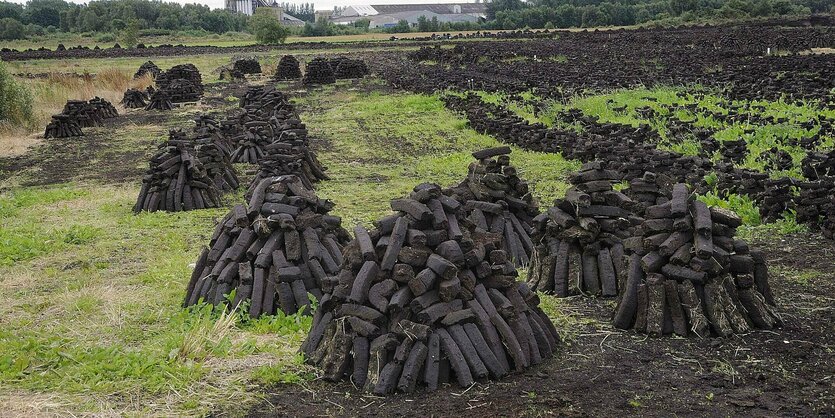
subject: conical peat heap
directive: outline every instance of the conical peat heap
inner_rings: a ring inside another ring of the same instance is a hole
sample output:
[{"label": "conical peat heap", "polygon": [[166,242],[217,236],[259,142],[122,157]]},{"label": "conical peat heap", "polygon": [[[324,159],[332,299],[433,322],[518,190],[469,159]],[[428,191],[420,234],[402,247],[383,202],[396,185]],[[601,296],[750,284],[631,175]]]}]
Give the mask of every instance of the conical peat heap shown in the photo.
[{"label": "conical peat heap", "polygon": [[104,119],[114,118],[118,116],[118,112],[116,108],[108,101],[97,96],[87,102],[92,106],[93,110],[98,114]]},{"label": "conical peat heap", "polygon": [[[194,305],[202,301],[218,306],[233,308],[244,305],[252,318],[275,314],[279,311],[290,314],[303,310],[307,315],[310,311],[309,293],[321,300],[323,296],[322,288],[328,277],[337,273],[342,262],[342,247],[351,238],[342,227],[340,218],[328,214],[334,205],[329,201],[320,199],[293,175],[262,179],[246,205],[236,205],[217,225],[208,247],[204,249],[198,259],[187,288],[184,306]],[[234,289],[234,299],[228,297]]]},{"label": "conical peat heap", "polygon": [[236,145],[230,158],[236,163],[242,163],[257,164],[267,153],[264,148],[277,138],[274,128],[273,118],[287,118],[289,114],[294,112],[294,106],[290,104],[287,96],[271,87],[261,86],[254,86],[249,88],[241,99],[240,103],[244,111],[237,120],[236,134],[231,140]]},{"label": "conical peat heap", "polygon": [[131,109],[144,108],[147,106],[148,94],[142,91],[135,89],[126,90],[120,103],[123,106],[127,109]]},{"label": "conical peat heap", "polygon": [[102,126],[104,117],[89,102],[81,100],[68,100],[66,103],[62,113],[70,116],[75,119],[80,127],[84,128]]},{"label": "conical peat heap", "polygon": [[137,201],[133,209],[134,213],[138,213],[142,211],[163,211],[174,212],[217,207],[221,206],[220,195],[218,190],[197,156],[193,141],[187,140],[169,140],[159,146],[159,150],[150,160],[150,166],[143,178],[143,184]]},{"label": "conical peat heap", "polygon": [[148,104],[144,110],[158,110],[163,111],[172,110],[174,106],[171,100],[170,94],[165,90],[155,90],[151,95]]},{"label": "conical peat heap", "polygon": [[179,129],[173,129],[169,131],[169,140],[180,142],[192,142],[192,145],[195,149],[198,160],[219,192],[228,192],[236,189],[240,186],[240,182],[225,150],[229,150],[221,137],[209,133],[207,129],[201,129],[197,130],[190,136]]},{"label": "conical peat heap", "polygon": [[56,115],[53,115],[50,123],[46,126],[44,136],[46,138],[65,138],[79,136],[83,136],[84,134],[75,117],[67,114],[60,114]]},{"label": "conical peat heap", "polygon": [[539,363],[553,354],[560,342],[556,329],[539,306],[538,296],[524,284],[516,280],[516,270],[502,246],[502,235],[475,229],[465,218],[464,203],[442,192],[438,185],[421,183],[408,198],[392,200],[391,207],[397,213],[378,220],[370,232],[360,225],[354,229],[355,239],[345,248],[343,265],[337,276],[328,278],[324,296],[314,316],[312,329],[301,348],[308,363],[318,366],[328,381],[347,380],[366,391],[381,395],[395,392],[414,392],[419,386],[433,392],[441,384],[455,381],[462,387],[468,387],[476,380],[502,377],[514,370],[519,371]]},{"label": "conical peat heap", "polygon": [[332,84],[336,82],[334,71],[328,59],[326,58],[319,57],[315,58],[307,64],[303,80],[303,85],[315,85]]},{"label": "conical peat heap", "polygon": [[140,78],[147,74],[148,74],[154,79],[161,73],[161,69],[155,64],[151,61],[147,61],[141,65],[135,74],[133,78]]},{"label": "conical peat heap", "polygon": [[307,137],[307,129],[292,108],[285,108],[275,112],[269,121],[272,133],[275,137],[274,141],[262,148],[265,153],[258,161],[259,169],[251,184],[250,189],[263,178],[289,174],[297,175],[306,187],[313,189],[315,183],[329,178],[325,173],[326,168],[319,162],[314,152],[310,150]]},{"label": "conical peat heap", "polygon": [[362,78],[370,73],[367,64],[362,60],[345,58],[338,61],[338,63],[331,62],[331,65],[334,69],[334,76],[338,79],[351,79]]},{"label": "conical peat heap", "polygon": [[726,336],[736,333],[745,333],[755,328],[770,329],[781,325],[781,319],[775,310],[773,297],[768,282],[768,272],[762,252],[751,250],[746,242],[734,238],[737,227],[741,225],[741,219],[733,212],[715,207],[709,207],[703,202],[694,199],[684,183],[673,185],[669,202],[646,208],[645,220],[636,231],[636,236],[626,248],[629,255],[626,285],[613,318],[614,326],[623,329],[632,329],[654,336],[674,334],[682,336],[693,334],[703,337],[712,334]]},{"label": "conical peat heap", "polygon": [[503,146],[476,151],[472,155],[477,161],[469,165],[467,178],[456,187],[450,189],[453,194],[463,202],[466,218],[475,225],[476,230],[495,233],[502,236],[502,247],[517,267],[528,265],[533,249],[533,242],[530,236],[533,220],[539,213],[538,204],[531,194],[528,183],[517,175],[517,171],[510,163],[511,148]]},{"label": "conical peat heap", "polygon": [[294,80],[297,79],[302,78],[302,74],[299,62],[293,55],[285,55],[279,60],[274,77],[274,81]]},{"label": "conical peat heap", "polygon": [[532,289],[550,293],[562,297],[579,294],[609,297],[617,296],[619,291],[618,277],[625,269],[623,261],[624,249],[623,241],[631,236],[633,225],[641,222],[633,213],[636,203],[624,194],[614,190],[613,186],[621,177],[617,172],[603,168],[599,162],[590,162],[583,165],[580,170],[569,177],[570,187],[563,198],[555,200],[554,205],[534,220],[533,237],[536,247],[529,272],[528,284]]},{"label": "conical peat heap", "polygon": [[260,74],[262,70],[261,66],[257,59],[253,58],[245,58],[234,61],[232,69],[243,74]]},{"label": "conical peat heap", "polygon": [[171,101],[177,103],[198,101],[203,94],[204,91],[201,74],[195,65],[191,64],[181,64],[173,67],[166,71],[161,72],[156,78],[155,82],[158,90],[164,90],[168,92]]}]

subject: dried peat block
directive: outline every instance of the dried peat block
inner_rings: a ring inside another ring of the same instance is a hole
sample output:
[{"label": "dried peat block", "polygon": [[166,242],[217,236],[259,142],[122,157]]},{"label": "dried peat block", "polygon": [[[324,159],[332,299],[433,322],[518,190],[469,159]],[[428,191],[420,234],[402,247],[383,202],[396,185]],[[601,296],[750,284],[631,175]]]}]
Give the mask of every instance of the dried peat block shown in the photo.
[{"label": "dried peat block", "polygon": [[[632,236],[632,230],[643,220],[632,213],[637,204],[612,186],[622,178],[617,172],[605,169],[600,162],[590,162],[583,165],[580,170],[569,176],[570,187],[563,198],[555,200],[554,205],[533,220],[532,238],[535,245],[528,277],[528,285],[534,290],[546,292],[562,297],[578,294],[612,297],[622,293],[626,274],[624,259],[625,241]],[[580,263],[568,263],[572,254],[577,254]],[[581,279],[570,284],[576,276]]]},{"label": "dried peat block", "polygon": [[[395,214],[379,219],[370,231],[361,225],[354,228],[355,239],[345,246],[340,270],[329,275],[324,282],[325,295],[320,304],[310,334],[301,349],[309,363],[320,368],[326,380],[349,379],[364,390],[380,395],[424,389],[431,391],[443,384],[454,382],[463,387],[485,379],[496,379],[539,363],[554,353],[559,343],[556,329],[541,309],[537,295],[524,283],[516,280],[516,269],[504,246],[504,234],[482,229],[467,220],[466,202],[478,200],[460,198],[461,186],[445,189],[433,184],[420,184],[408,197],[390,202]],[[347,345],[352,348],[347,356],[342,355]]]},{"label": "dried peat block", "polygon": [[220,192],[201,161],[197,154],[194,141],[186,139],[170,139],[159,146],[157,153],[151,158],[148,169],[143,177],[141,190],[133,209],[134,213],[161,211],[175,212],[217,207],[221,205]]},{"label": "dried peat block", "polygon": [[[279,311],[290,314],[302,311],[309,314],[311,295],[322,303],[326,302],[323,289],[338,272],[343,261],[341,249],[351,236],[341,226],[341,219],[328,213],[334,207],[331,202],[319,199],[294,176],[283,176],[263,179],[245,204],[235,206],[218,224],[210,241],[198,260],[187,289],[184,306],[205,302],[226,308],[246,306],[251,317],[274,314]],[[311,332],[311,343],[321,337],[325,329],[314,327]],[[365,326],[372,325],[368,313],[356,313],[357,318],[369,323],[356,323]],[[228,296],[234,289],[235,297],[230,301]]]},{"label": "dried peat block", "polygon": [[[652,336],[676,334],[680,336],[696,335],[702,337],[711,335],[724,336],[749,332],[753,329],[770,329],[781,325],[780,317],[776,312],[768,283],[768,272],[761,252],[752,249],[742,240],[735,238],[736,228],[742,224],[741,219],[731,211],[709,206],[695,198],[684,184],[675,184],[670,188],[656,187],[642,197],[645,220],[636,229],[636,244],[627,246],[627,284],[617,306],[613,321],[614,327],[645,332]],[[654,183],[648,181],[658,177],[648,174],[639,179],[639,190],[648,190]]]},{"label": "dried peat block", "polygon": [[[539,214],[538,203],[532,196],[528,183],[518,176],[516,168],[510,165],[510,147],[496,147],[472,153],[477,161],[470,163],[467,178],[458,185],[449,189],[451,196],[444,196],[429,205],[430,212],[434,225],[439,226],[447,225],[453,237],[459,236],[462,223],[473,225],[476,231],[494,233],[502,237],[502,248],[514,266],[519,267],[528,265],[534,246],[531,236],[534,218]],[[444,210],[456,209],[460,205],[463,212],[461,219],[451,216],[444,219]]]}]

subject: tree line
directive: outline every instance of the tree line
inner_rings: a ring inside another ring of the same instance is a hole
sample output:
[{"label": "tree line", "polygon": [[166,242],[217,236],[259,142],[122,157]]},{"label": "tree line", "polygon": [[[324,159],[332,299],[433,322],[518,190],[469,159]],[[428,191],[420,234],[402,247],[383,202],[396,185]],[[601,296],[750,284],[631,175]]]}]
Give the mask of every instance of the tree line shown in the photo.
[{"label": "tree line", "polygon": [[[60,0],[30,0],[24,5],[7,2],[0,2],[0,39],[21,39],[31,35],[40,35],[57,32],[81,33],[88,32],[121,32],[133,25],[142,30],[158,30],[162,31],[185,30],[195,30],[221,34],[232,31],[242,31],[246,29],[248,17],[221,9],[212,10],[208,6],[195,4],[184,5],[146,0],[93,0],[86,4],[75,4]],[[308,9],[313,11],[313,5],[309,4]]]},{"label": "tree line", "polygon": [[721,19],[737,19],[792,15],[805,15],[833,11],[832,0],[605,0],[532,0],[524,2],[520,0],[493,0],[487,7],[488,27],[494,29],[543,28],[559,28],[636,25],[654,21],[675,21],[679,22],[706,21]]},{"label": "tree line", "polygon": [[[656,21],[676,23],[771,16],[794,15],[835,11],[832,0],[527,0],[494,0],[487,4],[487,18],[485,22],[460,24],[439,23],[425,18],[412,25],[404,21],[383,30],[390,32],[536,28],[559,28],[633,25]],[[0,40],[22,39],[34,35],[59,32],[74,33],[134,33],[163,35],[175,31],[203,31],[218,34],[243,31],[255,32],[249,23],[250,17],[220,9],[213,10],[204,5],[192,4],[183,5],[152,0],[93,0],[86,4],[76,4],[61,0],[30,0],[24,5],[0,1]],[[369,32],[369,21],[363,18],[353,25],[336,25],[326,20],[316,21],[314,3],[280,3],[288,14],[307,22],[303,28],[294,28],[290,30],[302,36],[323,36]]]}]

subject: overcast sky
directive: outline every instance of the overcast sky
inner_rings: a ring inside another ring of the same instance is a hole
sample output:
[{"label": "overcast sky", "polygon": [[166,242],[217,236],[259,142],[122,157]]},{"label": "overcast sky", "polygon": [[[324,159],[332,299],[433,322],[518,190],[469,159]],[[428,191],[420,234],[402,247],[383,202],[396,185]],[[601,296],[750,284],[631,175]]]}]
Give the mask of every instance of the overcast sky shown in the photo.
[{"label": "overcast sky", "polygon": [[[343,6],[372,4],[414,4],[437,3],[471,3],[475,0],[466,1],[446,0],[320,0],[311,2],[315,4],[316,10],[324,10],[333,9],[334,6]],[[224,0],[202,0],[198,1],[192,0],[163,0],[166,2],[174,2],[182,4],[196,3],[205,4],[212,8],[223,8],[225,3]],[[80,0],[67,0],[73,3],[81,4],[87,2]],[[10,0],[13,2],[23,4],[27,0]],[[279,4],[287,0],[278,0]]]}]

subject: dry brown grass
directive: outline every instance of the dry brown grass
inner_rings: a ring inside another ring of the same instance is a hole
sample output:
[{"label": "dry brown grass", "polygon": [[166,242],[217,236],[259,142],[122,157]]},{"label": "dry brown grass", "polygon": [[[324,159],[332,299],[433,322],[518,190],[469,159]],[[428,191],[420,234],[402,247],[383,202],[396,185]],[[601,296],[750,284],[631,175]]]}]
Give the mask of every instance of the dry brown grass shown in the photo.
[{"label": "dry brown grass", "polygon": [[68,100],[88,100],[94,97],[101,97],[113,103],[117,108],[122,109],[119,104],[125,91],[129,88],[139,88],[143,89],[152,84],[153,80],[148,76],[133,80],[132,74],[121,70],[113,69],[105,69],[95,74],[84,74],[80,76],[72,74],[52,73],[43,79],[22,80],[32,90],[34,97],[35,121],[32,127],[22,127],[0,126],[0,156],[13,156],[25,153],[27,149],[39,142],[44,128],[49,122],[53,114],[60,113]]}]

